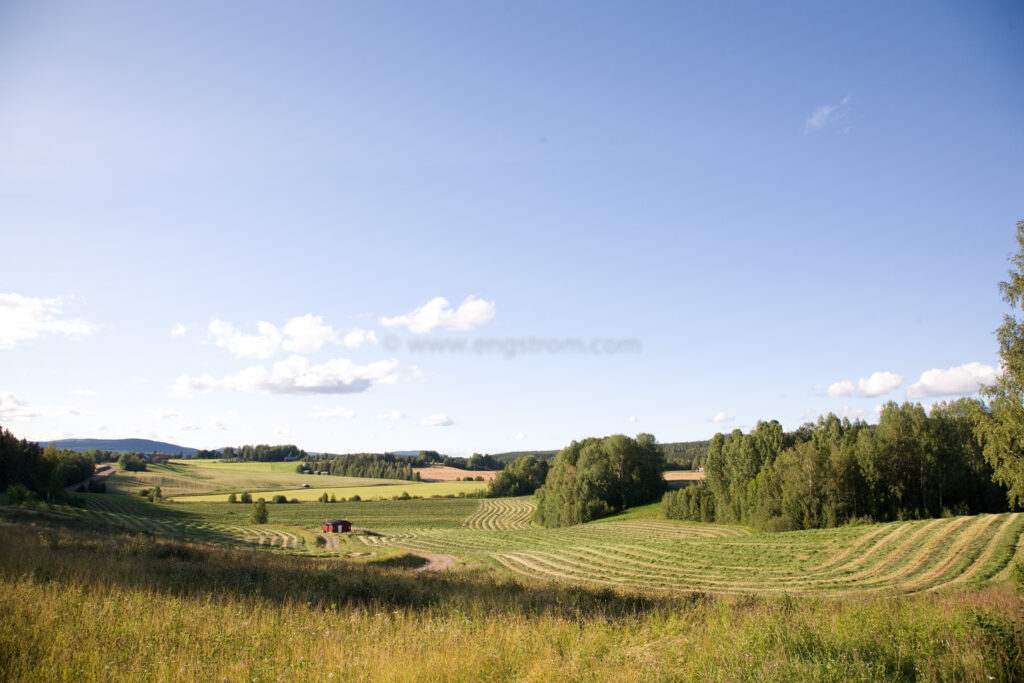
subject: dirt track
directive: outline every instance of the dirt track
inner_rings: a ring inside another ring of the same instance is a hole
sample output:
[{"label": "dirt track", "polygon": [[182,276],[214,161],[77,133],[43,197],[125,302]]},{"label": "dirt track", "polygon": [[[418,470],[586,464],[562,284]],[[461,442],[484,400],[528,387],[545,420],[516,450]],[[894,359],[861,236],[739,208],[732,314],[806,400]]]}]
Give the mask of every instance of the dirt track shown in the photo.
[{"label": "dirt track", "polygon": [[420,556],[428,560],[427,564],[417,569],[418,572],[427,571],[442,571],[454,568],[454,559],[448,555],[427,554],[419,553]]}]

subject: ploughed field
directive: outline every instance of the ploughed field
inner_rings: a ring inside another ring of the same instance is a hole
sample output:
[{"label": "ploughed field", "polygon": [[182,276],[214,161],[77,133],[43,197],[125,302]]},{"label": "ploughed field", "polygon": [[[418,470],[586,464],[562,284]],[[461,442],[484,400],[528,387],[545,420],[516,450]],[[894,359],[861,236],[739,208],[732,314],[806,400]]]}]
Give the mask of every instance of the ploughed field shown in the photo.
[{"label": "ploughed field", "polygon": [[[539,529],[530,523],[534,505],[531,498],[478,499],[452,498],[268,505],[271,521],[265,525],[249,524],[249,505],[218,503],[150,503],[136,497],[87,494],[88,508],[80,513],[95,521],[131,529],[200,540],[262,547],[318,556],[364,557],[409,552],[425,555],[445,555],[454,558],[458,567],[488,567],[496,573],[594,586],[669,592],[828,594],[867,593],[914,593],[954,587],[977,587],[1008,579],[1015,559],[1024,561],[1024,514],[978,515],[771,534],[754,534],[740,527],[657,520],[657,506],[611,519],[563,529]],[[357,532],[350,535],[320,534],[320,523],[327,518],[351,519]]]}]

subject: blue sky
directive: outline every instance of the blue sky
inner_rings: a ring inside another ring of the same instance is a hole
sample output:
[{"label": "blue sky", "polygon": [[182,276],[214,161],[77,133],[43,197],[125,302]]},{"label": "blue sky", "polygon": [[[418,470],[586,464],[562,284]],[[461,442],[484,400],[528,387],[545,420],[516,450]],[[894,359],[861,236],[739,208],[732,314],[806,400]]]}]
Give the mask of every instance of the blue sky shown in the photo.
[{"label": "blue sky", "polygon": [[[969,393],[998,366],[993,332],[1006,310],[997,292],[1024,202],[1024,10],[1019,3],[266,3],[7,2],[0,4],[0,225],[5,265],[0,271],[0,424],[29,439],[148,437],[199,447],[265,442],[341,452],[432,448],[458,454],[561,447],[576,437],[648,431],[663,441],[691,440],[776,417],[787,429],[828,411],[871,420],[884,400],[931,402]],[[532,341],[536,349],[509,357],[502,349]],[[445,351],[423,351],[424,339]]]}]

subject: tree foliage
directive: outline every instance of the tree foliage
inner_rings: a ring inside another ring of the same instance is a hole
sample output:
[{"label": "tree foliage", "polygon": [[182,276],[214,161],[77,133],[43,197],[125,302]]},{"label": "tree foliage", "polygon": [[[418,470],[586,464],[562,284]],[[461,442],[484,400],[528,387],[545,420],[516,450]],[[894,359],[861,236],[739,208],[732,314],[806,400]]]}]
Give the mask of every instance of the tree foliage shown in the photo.
[{"label": "tree foliage", "polygon": [[522,457],[506,465],[503,471],[496,476],[488,485],[487,497],[495,497],[523,496],[532,494],[544,484],[548,471],[548,463],[531,455]]},{"label": "tree foliage", "polygon": [[252,504],[250,517],[252,524],[266,524],[269,519],[269,512],[265,501],[263,498],[259,498],[256,502]]},{"label": "tree foliage", "polygon": [[635,439],[621,435],[575,441],[558,453],[548,473],[544,486],[537,490],[538,509],[534,518],[539,524],[549,527],[567,526],[589,521],[612,514],[628,507],[658,500],[665,489],[662,473],[665,466],[665,458],[652,434],[639,434]]},{"label": "tree foliage", "polygon": [[985,439],[984,457],[993,468],[995,479],[1007,488],[1007,497],[1011,506],[1024,507],[1024,322],[1015,315],[1019,309],[1024,308],[1024,221],[1019,221],[1016,226],[1017,252],[1008,258],[1012,266],[1007,279],[998,285],[1003,299],[1010,307],[1012,312],[1005,315],[1002,325],[996,330],[1003,372],[994,386],[986,388],[985,393],[990,399],[990,416],[982,425]]}]

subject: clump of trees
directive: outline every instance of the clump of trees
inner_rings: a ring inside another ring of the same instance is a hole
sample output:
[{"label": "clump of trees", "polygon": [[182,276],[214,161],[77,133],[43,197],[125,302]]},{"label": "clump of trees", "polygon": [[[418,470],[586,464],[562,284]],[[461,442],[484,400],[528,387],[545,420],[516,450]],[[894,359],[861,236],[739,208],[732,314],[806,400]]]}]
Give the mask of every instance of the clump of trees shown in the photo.
[{"label": "clump of trees", "polygon": [[198,450],[194,457],[202,459],[217,459],[266,462],[279,462],[287,459],[298,460],[306,457],[307,453],[293,444],[283,445],[274,445],[260,444],[258,445],[246,445],[238,447],[229,447],[217,450]]},{"label": "clump of trees", "polygon": [[547,462],[528,454],[509,463],[489,484],[487,490],[487,497],[498,497],[521,496],[532,494],[545,483],[549,467]]},{"label": "clump of trees", "polygon": [[575,441],[558,453],[549,471],[544,485],[536,493],[538,506],[534,516],[535,521],[545,527],[557,527],[583,523],[612,514],[628,507],[652,502],[660,498],[666,486],[661,474],[665,466],[665,458],[654,437],[649,434],[639,434],[635,439],[621,435]]},{"label": "clump of trees", "polygon": [[147,461],[144,456],[137,453],[124,453],[119,457],[118,464],[121,469],[127,471],[147,471]]},{"label": "clump of trees", "polygon": [[91,477],[95,469],[95,461],[91,456],[73,451],[57,448],[54,443],[42,449],[37,443],[17,439],[9,430],[1,429],[0,434],[0,490],[9,490],[11,486],[21,484],[28,493],[43,497],[52,502],[65,502],[68,498],[63,488]]}]

